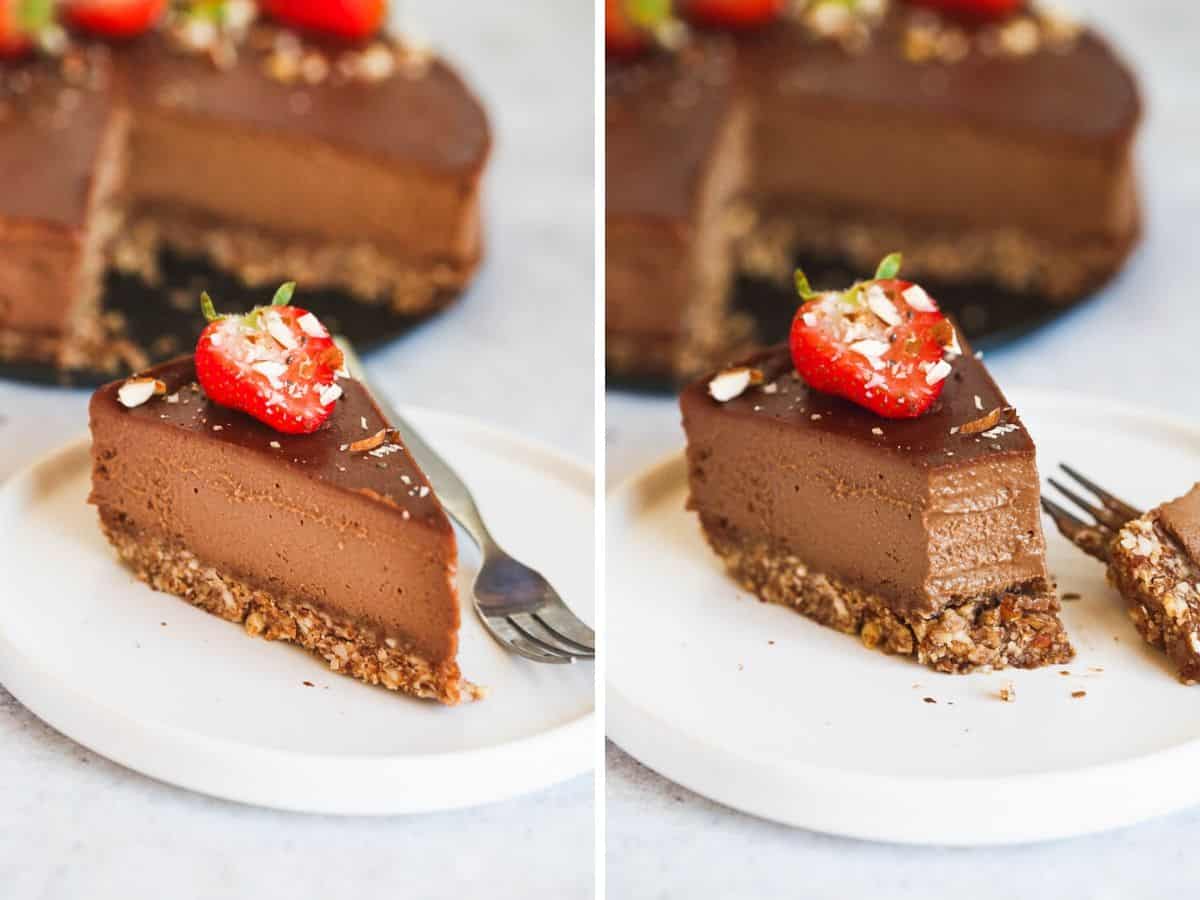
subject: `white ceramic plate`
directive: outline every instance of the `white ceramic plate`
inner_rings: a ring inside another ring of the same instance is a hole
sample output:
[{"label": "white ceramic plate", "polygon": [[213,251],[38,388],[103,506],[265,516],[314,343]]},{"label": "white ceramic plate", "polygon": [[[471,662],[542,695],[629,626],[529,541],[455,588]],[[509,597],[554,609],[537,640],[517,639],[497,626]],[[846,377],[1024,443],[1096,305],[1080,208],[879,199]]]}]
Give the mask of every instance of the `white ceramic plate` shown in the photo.
[{"label": "white ceramic plate", "polygon": [[[0,563],[6,584],[0,593],[0,681],[33,712],[66,735],[113,760],[158,779],[215,796],[284,809],[343,814],[387,814],[454,808],[486,803],[550,785],[590,769],[594,758],[593,665],[542,666],[508,654],[488,637],[467,604],[479,557],[460,535],[459,589],[464,601],[460,664],[466,677],[491,689],[485,701],[451,709],[388,692],[330,672],[320,661],[289,645],[250,639],[239,628],[143,585],[119,564],[97,527],[95,510],[85,503],[91,472],[85,438],[50,456],[9,481],[0,492]],[[593,481],[588,470],[542,447],[462,419],[412,410],[413,420],[470,484],[499,541],[541,570],[589,623],[593,621]]]},{"label": "white ceramic plate", "polygon": [[[1078,592],[1083,599],[1064,603],[1063,619],[1079,655],[1067,666],[960,676],[940,675],[911,661],[865,650],[856,639],[825,629],[782,607],[761,604],[727,577],[703,540],[694,516],[684,511],[686,472],[677,455],[618,488],[608,499],[607,577],[608,733],[627,751],[666,777],[720,802],[780,822],[848,836],[911,843],[974,844],[1034,841],[1117,827],[1200,802],[1200,690],[1178,684],[1161,655],[1142,644],[1098,564],[1075,549],[1047,524],[1049,564],[1062,592]],[[1200,428],[1115,408],[1101,399],[1016,391],[1011,394],[1037,443],[1042,474],[1067,461],[1131,502],[1147,507],[1180,494],[1200,478]],[[1010,680],[1016,687],[1015,703],[999,700],[1000,687]]]}]

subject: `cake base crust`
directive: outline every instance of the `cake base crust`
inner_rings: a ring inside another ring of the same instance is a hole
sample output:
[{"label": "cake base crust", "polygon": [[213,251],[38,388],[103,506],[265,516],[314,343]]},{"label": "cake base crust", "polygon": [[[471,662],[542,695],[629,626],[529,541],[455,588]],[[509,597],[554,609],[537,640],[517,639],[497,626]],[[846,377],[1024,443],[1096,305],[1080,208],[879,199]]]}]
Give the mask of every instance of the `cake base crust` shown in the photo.
[{"label": "cake base crust", "polygon": [[1109,547],[1108,580],[1130,604],[1129,614],[1138,632],[1147,643],[1164,651],[1176,669],[1180,682],[1190,685],[1200,682],[1200,571],[1183,549],[1167,534],[1151,513],[1126,524]]},{"label": "cake base crust", "polygon": [[934,618],[905,620],[892,611],[882,597],[849,586],[836,579],[812,570],[794,554],[765,540],[745,539],[702,521],[705,536],[732,576],[763,601],[787,606],[820,624],[859,637],[865,646],[891,654],[908,656],[937,671],[957,674],[1010,667],[1032,668],[1068,662],[1075,655],[1057,614],[1059,605],[1051,587],[1036,585],[995,596],[977,598],[944,610]]},{"label": "cake base crust", "polygon": [[124,562],[150,587],[176,596],[205,611],[243,626],[248,635],[296,644],[324,660],[331,670],[377,686],[450,705],[483,698],[485,690],[463,679],[456,661],[433,663],[389,640],[381,643],[351,622],[337,619],[302,602],[265,592],[203,563],[189,551],[159,537],[141,533],[101,511],[101,528]]}]

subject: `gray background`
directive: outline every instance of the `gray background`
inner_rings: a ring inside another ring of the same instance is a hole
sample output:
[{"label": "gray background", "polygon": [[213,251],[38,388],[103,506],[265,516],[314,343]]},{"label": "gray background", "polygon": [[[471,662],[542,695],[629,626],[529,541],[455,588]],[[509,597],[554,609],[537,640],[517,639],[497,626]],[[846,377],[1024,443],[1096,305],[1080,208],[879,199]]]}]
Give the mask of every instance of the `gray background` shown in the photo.
[{"label": "gray background", "polygon": [[[345,819],[275,813],[214,800],[149,780],[98,757],[43,725],[0,688],[0,897],[15,900],[250,897],[263,898],[390,896],[425,898],[590,897],[593,889],[593,777],[584,777],[528,797],[476,810],[392,819]],[[447,409],[542,440],[590,464],[593,453],[593,33],[591,4],[578,2],[464,3],[409,0],[397,12],[463,68],[491,111],[497,147],[486,183],[488,259],[474,287],[456,308],[367,360],[372,376],[396,402]],[[0,479],[86,429],[87,393],[0,383]]]},{"label": "gray background", "polygon": [[[775,825],[720,807],[654,774],[609,743],[607,835],[609,895],[615,897],[974,898],[1100,898],[1193,896],[1200,873],[1200,810],[1104,835],[1029,847],[974,850],[918,849],[843,840]],[[1184,0],[1083,0],[1067,5],[1102,27],[1139,72],[1149,108],[1140,146],[1147,229],[1146,241],[1121,278],[1095,300],[1020,343],[987,354],[987,362],[1000,384],[1066,388],[1094,395],[1099,410],[1106,399],[1129,402],[1191,418],[1200,418],[1200,371],[1194,335],[1200,326],[1200,228],[1200,5]],[[612,485],[683,443],[674,402],[609,393],[606,431],[609,481]]]}]

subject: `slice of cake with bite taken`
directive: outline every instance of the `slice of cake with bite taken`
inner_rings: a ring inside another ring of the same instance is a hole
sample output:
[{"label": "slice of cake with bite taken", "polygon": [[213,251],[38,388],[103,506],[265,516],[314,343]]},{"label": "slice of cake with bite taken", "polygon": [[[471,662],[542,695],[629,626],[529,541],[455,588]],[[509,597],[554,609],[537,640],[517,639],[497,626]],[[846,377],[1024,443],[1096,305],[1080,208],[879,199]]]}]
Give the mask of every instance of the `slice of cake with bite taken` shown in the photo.
[{"label": "slice of cake with bite taken", "polygon": [[842,292],[813,293],[799,275],[804,302],[797,314],[790,345],[772,348],[689,386],[680,396],[689,470],[690,508],[697,512],[707,540],[736,579],[763,600],[789,606],[821,624],[859,636],[867,646],[914,658],[938,671],[959,672],[1010,666],[1030,668],[1067,661],[1074,654],[1058,617],[1059,603],[1046,568],[1039,512],[1040,491],[1033,441],[1007,400],[922,288],[895,278],[899,260],[888,258],[874,279]]},{"label": "slice of cake with bite taken", "polygon": [[480,689],[463,679],[456,660],[460,617],[455,581],[457,553],[454,532],[429,483],[361,383],[339,376],[341,355],[316,317],[286,304],[291,291],[285,286],[274,305],[243,316],[216,316],[206,298],[211,320],[193,356],[177,360],[98,389],[90,404],[94,467],[90,502],[98,507],[102,531],[141,580],[244,627],[250,635],[292,642],[322,658],[331,669],[375,685],[451,704],[480,696]]}]

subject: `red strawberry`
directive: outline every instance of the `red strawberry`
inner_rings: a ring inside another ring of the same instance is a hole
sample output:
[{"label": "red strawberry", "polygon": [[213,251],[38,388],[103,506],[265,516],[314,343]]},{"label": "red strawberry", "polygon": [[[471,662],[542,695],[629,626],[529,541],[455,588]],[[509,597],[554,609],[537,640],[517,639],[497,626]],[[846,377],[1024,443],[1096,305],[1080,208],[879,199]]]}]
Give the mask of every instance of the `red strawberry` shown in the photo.
[{"label": "red strawberry", "polygon": [[53,26],[55,8],[53,0],[0,0],[0,59],[22,57],[31,51],[37,43],[40,34]]},{"label": "red strawberry", "polygon": [[605,0],[605,28],[606,52],[610,55],[620,57],[636,56],[649,48],[654,42],[654,30],[669,20],[671,13],[671,0]]},{"label": "red strawberry", "polygon": [[267,14],[288,25],[350,39],[360,39],[372,36],[380,30],[387,10],[386,0],[261,0],[260,5]]},{"label": "red strawberry", "polygon": [[684,6],[684,16],[694,23],[707,26],[730,29],[744,29],[755,28],[772,22],[779,18],[786,5],[786,0],[687,0]]},{"label": "red strawberry", "polygon": [[994,19],[1003,18],[1018,12],[1027,5],[1026,0],[909,0],[916,4],[955,14],[982,19]]},{"label": "red strawberry", "polygon": [[327,331],[312,313],[289,305],[296,284],[287,283],[278,290],[270,307],[258,307],[244,316],[218,316],[207,293],[202,294],[202,307],[209,323],[200,336],[195,353],[196,376],[210,401],[240,410],[283,433],[300,434],[315,432],[329,417],[342,389],[334,383],[344,358]]},{"label": "red strawberry", "polygon": [[167,0],[71,0],[66,11],[66,21],[74,27],[102,37],[115,38],[130,38],[146,32],[160,20],[167,6]]},{"label": "red strawberry", "polygon": [[797,289],[805,301],[797,312],[790,334],[790,350],[796,370],[814,389],[843,397],[886,418],[914,418],[926,412],[939,397],[951,368],[945,357],[953,358],[959,351],[954,328],[938,309],[936,304],[919,286],[895,278],[902,258],[894,253],[882,261],[873,280],[857,283],[845,292],[812,292],[802,271],[796,270]]}]

